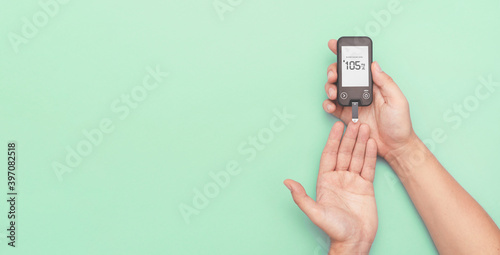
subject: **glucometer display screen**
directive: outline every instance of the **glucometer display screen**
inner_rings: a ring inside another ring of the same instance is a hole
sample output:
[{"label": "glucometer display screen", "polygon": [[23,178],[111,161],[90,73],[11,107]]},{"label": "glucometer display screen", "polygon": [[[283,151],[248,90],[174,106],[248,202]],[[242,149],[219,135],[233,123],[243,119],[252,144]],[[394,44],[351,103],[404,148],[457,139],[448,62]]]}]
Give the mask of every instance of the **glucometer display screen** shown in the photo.
[{"label": "glucometer display screen", "polygon": [[369,76],[368,72],[369,68],[368,63],[368,54],[369,56],[368,46],[342,46],[342,87],[369,87]]}]

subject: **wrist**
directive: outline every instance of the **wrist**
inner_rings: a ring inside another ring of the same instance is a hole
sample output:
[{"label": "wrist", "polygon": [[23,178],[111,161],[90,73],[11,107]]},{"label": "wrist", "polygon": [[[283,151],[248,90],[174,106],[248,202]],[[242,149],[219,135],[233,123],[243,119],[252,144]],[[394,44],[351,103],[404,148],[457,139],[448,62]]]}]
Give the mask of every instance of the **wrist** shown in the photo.
[{"label": "wrist", "polygon": [[328,255],[338,255],[349,254],[362,255],[369,254],[370,249],[372,244],[372,242],[356,242],[352,243],[336,242],[332,240],[331,242],[330,249]]},{"label": "wrist", "polygon": [[398,147],[393,149],[388,152],[383,156],[385,160],[389,163],[394,162],[398,159],[406,157],[414,151],[418,149],[419,149],[419,143],[422,143],[421,142],[417,135],[413,132],[412,133],[405,144],[403,144]]},{"label": "wrist", "polygon": [[401,180],[407,179],[411,175],[411,171],[424,163],[431,154],[425,145],[418,137],[415,133],[413,133],[407,143],[401,146],[390,151],[385,155],[385,159]]}]

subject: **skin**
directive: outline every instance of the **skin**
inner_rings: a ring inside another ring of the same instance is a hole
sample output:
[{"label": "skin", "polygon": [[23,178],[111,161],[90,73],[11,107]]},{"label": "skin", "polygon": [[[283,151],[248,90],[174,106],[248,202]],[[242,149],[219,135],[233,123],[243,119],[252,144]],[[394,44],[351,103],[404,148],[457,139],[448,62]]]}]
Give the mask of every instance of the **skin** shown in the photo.
[{"label": "skin", "polygon": [[377,153],[377,146],[374,139],[370,139],[370,129],[368,125],[350,122],[341,141],[344,126],[343,122],[336,122],[332,128],[321,158],[317,182],[317,197],[316,202],[307,195],[301,184],[289,179],[285,180],[284,184],[290,189],[293,199],[302,211],[318,226],[329,235],[331,241],[330,254],[368,254],[376,234],[378,223],[377,212],[374,194],[373,182],[374,178]]},{"label": "skin", "polygon": [[[374,85],[374,100],[371,106],[359,108],[359,120],[371,128],[371,137],[377,144],[379,156],[383,157],[390,165],[400,179],[427,228],[437,249],[440,254],[500,254],[500,231],[495,223],[484,210],[456,181],[439,162],[416,135],[411,124],[408,102],[399,88],[390,76],[383,72],[378,63],[374,62],[371,67]],[[327,74],[328,78],[324,88],[329,98],[322,103],[325,111],[332,114],[347,124],[351,121],[351,109],[339,106],[336,100],[337,89],[335,84],[337,80],[336,62],[328,67]],[[336,40],[330,40],[328,44],[331,51],[336,54]],[[364,239],[360,233],[354,240]]]}]

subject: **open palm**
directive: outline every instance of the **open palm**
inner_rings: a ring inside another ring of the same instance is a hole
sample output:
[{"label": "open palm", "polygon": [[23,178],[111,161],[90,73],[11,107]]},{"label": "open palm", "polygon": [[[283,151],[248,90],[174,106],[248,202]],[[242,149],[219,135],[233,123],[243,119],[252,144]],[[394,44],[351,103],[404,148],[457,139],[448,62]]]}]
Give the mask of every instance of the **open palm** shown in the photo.
[{"label": "open palm", "polygon": [[341,122],[337,122],[333,127],[321,158],[317,184],[317,197],[316,202],[307,195],[302,185],[292,180],[285,180],[285,185],[291,190],[293,198],[302,211],[319,227],[331,237],[332,246],[352,247],[369,249],[375,237],[378,224],[373,185],[374,174],[377,151],[377,146],[374,140],[370,138],[370,127],[365,124],[350,123],[342,140],[344,126]]},{"label": "open palm", "polygon": [[347,171],[335,171],[323,174],[318,179],[317,197],[316,201],[322,211],[324,221],[322,222],[320,227],[335,241],[355,243],[360,241],[373,242],[377,227],[377,213],[373,187],[373,183],[364,179],[358,174]]}]

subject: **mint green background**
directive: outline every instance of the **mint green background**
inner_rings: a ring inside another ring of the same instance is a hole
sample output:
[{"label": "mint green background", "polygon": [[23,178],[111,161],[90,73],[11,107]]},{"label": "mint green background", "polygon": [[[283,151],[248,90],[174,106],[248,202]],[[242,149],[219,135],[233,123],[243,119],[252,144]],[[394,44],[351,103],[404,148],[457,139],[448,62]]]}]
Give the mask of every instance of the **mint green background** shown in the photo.
[{"label": "mint green background", "polygon": [[[325,254],[321,247],[326,237],[295,205],[282,181],[289,177],[301,182],[310,195],[314,196],[316,175],[321,151],[335,118],[324,113],[321,106],[325,96],[326,67],[337,60],[327,47],[327,40],[345,35],[356,35],[356,31],[375,21],[371,13],[387,9],[387,1],[244,1],[220,20],[210,1],[69,1],[39,32],[15,53],[8,39],[9,32],[21,33],[22,17],[30,18],[42,8],[35,2],[2,1],[0,5],[0,139],[5,153],[7,141],[18,142],[18,247],[13,249],[6,244],[6,202],[0,203],[0,254],[317,254]],[[448,138],[432,150],[447,169],[485,209],[498,224],[500,220],[499,191],[500,87],[455,128],[443,118],[443,113],[473,94],[479,83],[478,77],[491,75],[494,81],[499,82],[500,1],[426,1],[401,2],[401,13],[391,15],[391,21],[376,34],[369,34],[374,42],[374,58],[398,83],[410,102],[414,129],[422,139],[431,138],[433,130],[441,128]],[[432,241],[405,191],[385,161],[378,160],[375,189],[379,215],[379,228],[370,254],[437,254]],[[113,119],[115,130],[71,173],[59,182],[51,167],[54,161],[64,162],[67,146],[73,147],[83,139],[82,130],[95,128],[105,116]],[[180,203],[190,204],[195,190],[212,181],[208,173],[222,171],[229,160],[237,160],[244,170],[187,225],[178,210]],[[110,109],[111,102],[141,83],[147,66],[157,66],[171,74],[122,122]],[[237,150],[238,145],[268,126],[274,110],[284,108],[297,117],[249,162]],[[6,170],[3,166],[0,181],[2,193],[6,190]],[[4,155],[1,160],[4,167],[7,161]]]}]

